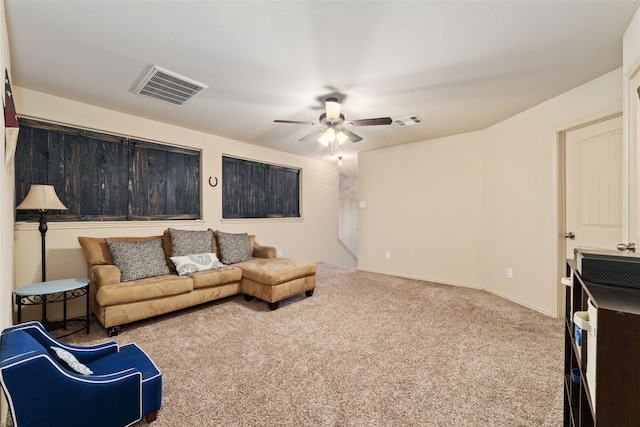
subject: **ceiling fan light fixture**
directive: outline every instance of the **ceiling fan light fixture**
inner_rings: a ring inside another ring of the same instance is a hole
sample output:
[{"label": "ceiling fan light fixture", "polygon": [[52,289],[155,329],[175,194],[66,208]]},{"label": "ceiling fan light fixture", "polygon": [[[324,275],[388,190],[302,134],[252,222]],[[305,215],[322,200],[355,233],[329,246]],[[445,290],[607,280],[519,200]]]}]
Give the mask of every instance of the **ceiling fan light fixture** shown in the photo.
[{"label": "ceiling fan light fixture", "polygon": [[329,141],[326,136],[326,132],[325,132],[318,138],[318,142],[324,146],[329,146]]},{"label": "ceiling fan light fixture", "polygon": [[332,142],[336,141],[336,133],[335,129],[331,126],[329,127],[328,127],[323,136],[325,137],[327,141],[331,143]]},{"label": "ceiling fan light fixture", "polygon": [[338,102],[337,98],[327,98],[325,102],[326,114],[326,119],[331,122],[336,122],[340,119],[341,111],[341,106]]},{"label": "ceiling fan light fixture", "polygon": [[349,139],[348,136],[341,131],[337,133],[337,140],[339,144],[340,145],[341,145]]}]

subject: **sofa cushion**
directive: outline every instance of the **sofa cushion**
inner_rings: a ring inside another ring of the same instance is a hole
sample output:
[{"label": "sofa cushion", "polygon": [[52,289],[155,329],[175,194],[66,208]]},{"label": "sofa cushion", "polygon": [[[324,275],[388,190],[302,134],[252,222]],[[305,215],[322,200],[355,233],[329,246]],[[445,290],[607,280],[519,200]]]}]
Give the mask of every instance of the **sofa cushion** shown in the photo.
[{"label": "sofa cushion", "polygon": [[183,256],[172,256],[171,259],[176,268],[177,273],[181,276],[200,271],[214,269],[222,267],[223,265],[218,259],[214,253],[199,253]]},{"label": "sofa cushion", "polygon": [[189,275],[193,280],[193,288],[197,289],[228,284],[229,283],[240,282],[242,278],[242,271],[240,268],[233,266],[224,266],[217,269],[200,271],[189,274]]},{"label": "sofa cushion", "polygon": [[213,242],[213,230],[185,230],[169,228],[169,232],[171,241],[171,257],[184,256],[193,254],[210,253],[214,251]]},{"label": "sofa cushion", "polygon": [[294,260],[286,258],[269,258],[267,259],[255,258],[250,261],[239,263],[236,266],[243,270],[243,278],[267,285],[277,285],[291,280],[308,276],[315,275],[316,271],[316,266],[314,263]]},{"label": "sofa cushion", "polygon": [[252,259],[252,252],[249,237],[247,233],[227,233],[219,231],[216,231],[217,242],[220,250],[220,260],[225,264],[232,264]]},{"label": "sofa cushion", "polygon": [[165,297],[187,293],[193,291],[193,280],[188,276],[178,276],[174,274],[157,276],[137,280],[129,282],[106,285],[99,288],[96,293],[96,300],[100,306],[106,306],[130,303],[140,301],[159,299]]},{"label": "sofa cushion", "polygon": [[170,272],[166,262],[161,238],[139,242],[129,242],[106,239],[106,243],[110,250],[114,264],[121,270],[121,281],[126,282],[144,278],[169,274]]}]

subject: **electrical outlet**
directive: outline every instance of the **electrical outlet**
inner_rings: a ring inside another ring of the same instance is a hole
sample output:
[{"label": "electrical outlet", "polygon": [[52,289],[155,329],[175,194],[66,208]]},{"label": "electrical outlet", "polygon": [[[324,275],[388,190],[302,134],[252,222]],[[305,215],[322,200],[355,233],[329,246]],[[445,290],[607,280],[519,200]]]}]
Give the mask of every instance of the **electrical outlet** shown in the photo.
[{"label": "electrical outlet", "polygon": [[391,259],[391,254],[390,252],[386,252],[385,254],[385,258],[388,260]]},{"label": "electrical outlet", "polygon": [[277,255],[278,257],[282,257],[283,255],[283,250],[281,249],[277,249]]},{"label": "electrical outlet", "polygon": [[512,279],[513,277],[513,269],[511,268],[507,268],[507,273],[506,273],[508,278]]}]

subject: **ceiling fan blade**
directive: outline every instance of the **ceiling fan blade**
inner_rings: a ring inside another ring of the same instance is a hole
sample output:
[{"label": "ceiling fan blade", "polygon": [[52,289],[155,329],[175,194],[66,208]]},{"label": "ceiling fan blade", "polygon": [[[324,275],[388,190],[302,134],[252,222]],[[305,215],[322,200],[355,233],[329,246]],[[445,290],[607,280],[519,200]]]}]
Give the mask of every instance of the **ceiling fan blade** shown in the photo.
[{"label": "ceiling fan blade", "polygon": [[310,134],[298,140],[301,141],[306,141],[312,139],[317,136],[321,135],[324,131],[324,129],[318,129]]},{"label": "ceiling fan blade", "polygon": [[389,117],[384,117],[380,118],[375,118],[355,120],[352,120],[348,122],[350,126],[362,126],[385,125],[389,125],[392,123],[392,119]]},{"label": "ceiling fan blade", "polygon": [[351,142],[355,143],[361,141],[363,138],[353,132],[352,132],[347,129],[344,128],[340,130],[348,137]]},{"label": "ceiling fan blade", "polygon": [[274,120],[274,122],[278,123],[297,124],[311,125],[315,125],[317,123],[300,121],[281,120]]}]

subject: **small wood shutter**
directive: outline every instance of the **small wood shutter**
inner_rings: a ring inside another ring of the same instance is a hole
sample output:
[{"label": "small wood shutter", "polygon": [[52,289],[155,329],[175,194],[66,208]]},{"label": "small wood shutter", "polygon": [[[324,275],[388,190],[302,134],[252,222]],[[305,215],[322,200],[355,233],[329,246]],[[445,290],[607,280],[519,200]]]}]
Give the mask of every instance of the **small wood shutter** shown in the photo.
[{"label": "small wood shutter", "polygon": [[223,206],[223,218],[266,218],[289,217],[300,217],[300,169],[286,167],[225,156],[223,156],[222,186],[223,190],[222,202]]}]

